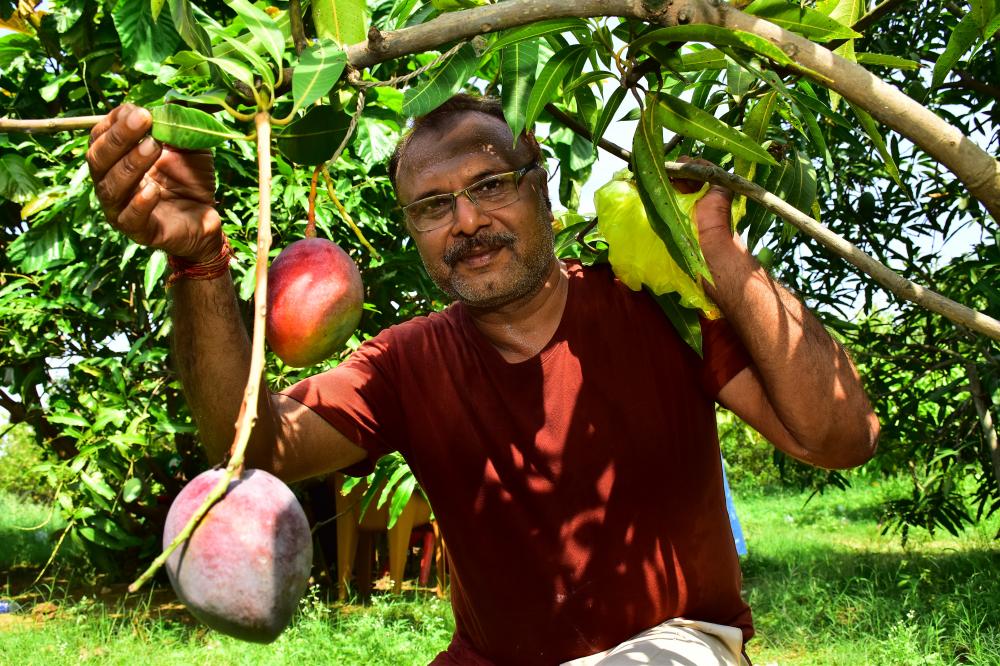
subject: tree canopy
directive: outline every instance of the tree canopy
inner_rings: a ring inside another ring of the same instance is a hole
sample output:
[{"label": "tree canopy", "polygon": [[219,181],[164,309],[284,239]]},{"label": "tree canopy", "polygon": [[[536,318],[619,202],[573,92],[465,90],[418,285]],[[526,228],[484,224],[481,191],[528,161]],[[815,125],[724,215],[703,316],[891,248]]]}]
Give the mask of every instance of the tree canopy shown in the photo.
[{"label": "tree canopy", "polygon": [[[758,0],[737,9],[705,2],[579,2],[550,15],[551,4],[514,0],[477,7],[478,0],[315,0],[303,10],[297,2],[120,0],[116,2],[0,0],[0,97],[0,403],[12,423],[28,423],[47,461],[31,473],[48,486],[70,525],[66,531],[104,567],[132,569],[153,556],[169,499],[206,464],[170,362],[166,256],[139,247],[108,229],[92,189],[84,156],[93,119],[125,101],[154,108],[161,137],[180,144],[212,137],[219,182],[217,197],[237,259],[232,270],[249,326],[255,282],[258,182],[249,117],[267,105],[276,136],[270,204],[276,251],[303,236],[311,210],[319,233],[343,246],[360,266],[366,288],[366,313],[351,347],[390,324],[442,307],[447,300],[431,283],[406,235],[385,163],[410,116],[427,112],[459,90],[497,94],[514,132],[534,127],[565,206],[556,243],[561,254],[601,262],[606,246],[579,195],[598,157],[631,166],[658,231],[681,266],[695,276],[705,267],[698,250],[671,212],[670,164],[680,155],[699,155],[766,189],[903,277],[991,317],[1000,317],[1000,295],[992,279],[999,260],[1000,169],[997,165],[1000,8],[991,0],[956,3],[831,0],[804,4]],[[806,301],[855,355],[884,427],[873,470],[912,477],[913,493],[889,504],[887,526],[958,529],[1000,506],[1000,467],[994,406],[1000,390],[998,342],[897,296],[756,201],[736,199],[739,227],[762,262]],[[276,389],[338,362],[296,371],[269,354],[267,382]],[[619,147],[602,138],[612,124],[638,120],[633,144]],[[663,304],[680,330],[690,329],[693,314],[668,294]],[[859,64],[875,75],[867,79],[838,63]],[[825,46],[844,57],[828,67]],[[642,109],[624,112],[627,95]],[[930,112],[949,125],[927,125]]]}]

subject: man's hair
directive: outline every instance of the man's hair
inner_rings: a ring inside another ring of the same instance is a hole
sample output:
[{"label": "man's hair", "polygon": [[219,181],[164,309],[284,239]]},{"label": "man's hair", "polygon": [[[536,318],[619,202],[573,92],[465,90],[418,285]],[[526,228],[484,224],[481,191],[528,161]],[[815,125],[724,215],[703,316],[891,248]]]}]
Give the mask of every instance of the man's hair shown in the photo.
[{"label": "man's hair", "polygon": [[[496,97],[471,95],[464,93],[458,93],[427,114],[413,118],[411,126],[397,144],[388,164],[388,173],[393,189],[397,191],[397,172],[401,159],[415,135],[424,130],[440,130],[448,126],[456,115],[472,111],[490,115],[506,123],[500,100]],[[519,141],[524,141],[531,152],[532,161],[541,163],[541,149],[533,134],[525,129],[519,137]]]}]

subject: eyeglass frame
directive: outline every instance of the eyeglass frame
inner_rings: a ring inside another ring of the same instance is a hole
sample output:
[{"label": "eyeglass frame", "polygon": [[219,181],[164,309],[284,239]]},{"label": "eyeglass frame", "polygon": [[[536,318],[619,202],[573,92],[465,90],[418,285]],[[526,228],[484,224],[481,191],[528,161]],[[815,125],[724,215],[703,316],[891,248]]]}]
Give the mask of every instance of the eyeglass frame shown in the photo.
[{"label": "eyeglass frame", "polygon": [[[481,208],[480,204],[469,191],[474,188],[489,180],[511,174],[515,176],[515,190],[516,198],[509,202],[498,207],[489,209],[489,211],[499,210],[513,204],[520,200],[520,184],[525,175],[536,168],[541,168],[540,164],[534,160],[522,168],[493,174],[480,179],[466,187],[454,192],[437,194],[422,198],[401,207],[407,221],[414,230],[423,233],[436,230],[454,223],[454,216],[456,209],[458,197],[463,194],[476,206]],[[451,214],[442,218],[442,222],[429,228],[421,229],[416,228],[406,210],[417,204],[436,198],[446,196],[451,197]]]}]

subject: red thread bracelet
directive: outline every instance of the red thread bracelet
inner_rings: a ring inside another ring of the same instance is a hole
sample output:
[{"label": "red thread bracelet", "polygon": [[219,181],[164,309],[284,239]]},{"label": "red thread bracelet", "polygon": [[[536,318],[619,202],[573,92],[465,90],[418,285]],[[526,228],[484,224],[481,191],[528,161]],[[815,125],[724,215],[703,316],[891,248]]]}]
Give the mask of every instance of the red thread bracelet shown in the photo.
[{"label": "red thread bracelet", "polygon": [[194,262],[183,258],[168,255],[168,264],[174,272],[168,277],[167,284],[168,288],[181,279],[202,280],[212,280],[228,272],[231,261],[235,254],[230,245],[227,237],[223,232],[222,245],[218,254],[210,260],[202,262]]}]

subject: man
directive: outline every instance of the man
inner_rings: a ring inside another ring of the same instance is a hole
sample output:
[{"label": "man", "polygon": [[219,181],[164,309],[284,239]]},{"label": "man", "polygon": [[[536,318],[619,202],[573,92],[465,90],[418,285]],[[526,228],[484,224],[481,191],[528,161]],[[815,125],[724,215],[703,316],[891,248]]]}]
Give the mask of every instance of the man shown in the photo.
[{"label": "man", "polygon": [[[645,663],[740,663],[742,642],[753,634],[749,609],[740,597],[740,572],[726,513],[714,413],[717,399],[784,451],[811,464],[837,468],[860,464],[872,455],[879,430],[850,359],[797,300],[769,278],[730,230],[730,193],[713,187],[696,208],[700,241],[716,285],[708,290],[727,319],[703,324],[706,358],[700,359],[683,344],[651,299],[620,284],[607,267],[591,269],[555,258],[545,174],[534,137],[523,134],[516,145],[495,101],[459,96],[421,120],[400,144],[389,168],[409,229],[431,278],[457,302],[445,311],[391,328],[367,343],[338,368],[263,399],[248,463],[293,480],[368,463],[392,448],[402,451],[433,505],[454,561],[452,593],[458,631],[437,664],[615,664],[643,654]],[[220,459],[229,446],[249,364],[249,347],[227,270],[208,270],[224,253],[210,155],[177,153],[148,139],[149,114],[123,106],[95,128],[88,157],[100,199],[111,224],[139,242],[173,254],[180,276],[173,288],[176,362],[201,435],[212,456]]]}]

